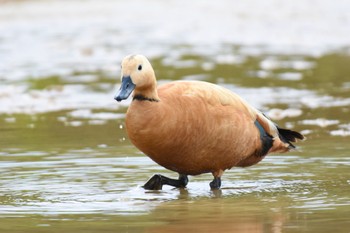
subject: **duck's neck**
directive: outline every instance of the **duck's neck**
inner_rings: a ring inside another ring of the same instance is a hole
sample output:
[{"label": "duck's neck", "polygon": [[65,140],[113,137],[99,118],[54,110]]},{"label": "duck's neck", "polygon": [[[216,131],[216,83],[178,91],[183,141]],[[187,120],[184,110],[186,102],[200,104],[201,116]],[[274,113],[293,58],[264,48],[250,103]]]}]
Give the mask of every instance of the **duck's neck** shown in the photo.
[{"label": "duck's neck", "polygon": [[133,97],[133,100],[140,101],[144,101],[159,102],[160,100],[158,95],[156,86],[152,86],[152,87],[145,89],[139,90],[135,89]]},{"label": "duck's neck", "polygon": [[157,99],[146,97],[142,95],[134,95],[133,100],[142,101],[146,101],[157,102],[160,100],[158,99]]}]

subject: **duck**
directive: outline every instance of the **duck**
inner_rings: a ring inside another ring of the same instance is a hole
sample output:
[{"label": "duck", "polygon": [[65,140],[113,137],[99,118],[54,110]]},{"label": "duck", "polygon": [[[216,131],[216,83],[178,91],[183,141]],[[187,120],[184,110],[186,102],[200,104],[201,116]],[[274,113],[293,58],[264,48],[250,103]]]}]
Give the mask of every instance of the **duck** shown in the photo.
[{"label": "duck", "polygon": [[212,190],[221,188],[221,178],[225,171],[235,167],[246,167],[255,165],[271,153],[284,153],[296,148],[292,143],[305,138],[301,133],[279,127],[261,112],[252,106],[237,94],[219,85],[203,81],[186,81],[182,80],[174,81],[158,86],[154,70],[148,59],[144,55],[135,54],[124,57],[121,64],[121,83],[120,88],[114,98],[119,102],[125,100],[132,94],[132,99],[125,116],[125,126],[128,137],[133,145],[159,165],[178,174],[178,179],[170,178],[157,173],[147,181],[142,187],[147,190],[161,190],[164,184],[178,188],[185,188],[189,181],[188,176],[194,176],[206,173],[211,173],[214,179],[208,184]]}]

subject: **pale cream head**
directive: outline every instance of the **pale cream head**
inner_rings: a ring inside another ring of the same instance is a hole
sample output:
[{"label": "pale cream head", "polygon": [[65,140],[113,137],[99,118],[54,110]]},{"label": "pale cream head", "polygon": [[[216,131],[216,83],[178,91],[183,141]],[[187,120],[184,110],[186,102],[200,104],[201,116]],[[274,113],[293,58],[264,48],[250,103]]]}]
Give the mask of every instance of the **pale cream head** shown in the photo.
[{"label": "pale cream head", "polygon": [[121,73],[121,78],[130,76],[131,79],[133,84],[135,84],[136,88],[134,88],[139,90],[152,86],[155,81],[155,76],[154,71],[150,63],[146,57],[142,55],[129,55],[124,58],[122,62]]},{"label": "pale cream head", "polygon": [[117,101],[121,101],[129,97],[129,96],[133,91],[133,97],[137,99],[146,99],[154,101],[158,101],[159,99],[157,92],[156,83],[156,79],[153,68],[148,60],[145,56],[141,55],[127,55],[123,60],[121,66],[121,80],[122,82],[121,87],[115,98]]}]

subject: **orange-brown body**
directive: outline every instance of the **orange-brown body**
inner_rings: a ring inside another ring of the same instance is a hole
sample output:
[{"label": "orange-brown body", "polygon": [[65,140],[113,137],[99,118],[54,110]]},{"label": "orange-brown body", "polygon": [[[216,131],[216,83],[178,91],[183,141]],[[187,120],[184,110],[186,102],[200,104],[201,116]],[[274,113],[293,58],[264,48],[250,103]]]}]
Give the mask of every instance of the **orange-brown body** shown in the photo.
[{"label": "orange-brown body", "polygon": [[[220,178],[224,171],[235,166],[243,167],[254,165],[263,159],[266,154],[273,152],[287,152],[293,145],[289,142],[304,138],[299,133],[288,130],[280,129],[260,112],[251,106],[236,94],[220,86],[200,81],[179,81],[168,83],[157,88],[155,75],[153,69],[147,59],[141,55],[127,57],[123,60],[122,67],[123,82],[121,91],[116,98],[119,102],[127,97],[134,90],[133,100],[126,114],[126,127],[128,136],[133,144],[157,163],[166,168],[184,175],[196,175],[210,172],[216,177]],[[264,146],[264,140],[268,140],[268,144]]]},{"label": "orange-brown body", "polygon": [[160,165],[181,174],[194,175],[211,172],[217,173],[236,166],[252,166],[265,157],[258,154],[261,146],[260,134],[254,123],[256,118],[242,100],[236,96],[232,94],[232,100],[236,98],[236,102],[233,106],[231,102],[223,103],[218,99],[213,98],[221,89],[211,89],[214,85],[201,82],[187,82],[183,81],[166,84],[158,88],[159,102],[134,100],[128,110],[126,117],[126,129],[131,142],[139,149]]}]

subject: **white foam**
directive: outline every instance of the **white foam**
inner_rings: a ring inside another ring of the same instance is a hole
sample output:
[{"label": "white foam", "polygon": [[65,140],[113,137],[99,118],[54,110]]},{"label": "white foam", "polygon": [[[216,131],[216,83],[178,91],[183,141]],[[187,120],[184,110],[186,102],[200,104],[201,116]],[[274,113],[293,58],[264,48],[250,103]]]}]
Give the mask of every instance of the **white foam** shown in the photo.
[{"label": "white foam", "polygon": [[120,114],[107,112],[94,113],[89,109],[77,109],[79,110],[75,110],[69,113],[68,115],[75,118],[93,119],[102,120],[111,120],[118,119],[124,117],[124,114]]},{"label": "white foam", "polygon": [[221,64],[242,64],[246,59],[245,57],[241,55],[225,54],[220,54],[215,57],[216,63]]},{"label": "white foam", "polygon": [[260,67],[265,70],[271,70],[283,68],[288,68],[296,70],[305,70],[313,68],[315,64],[313,62],[300,60],[282,61],[276,58],[270,58],[268,57],[260,62]]},{"label": "white foam", "polygon": [[296,81],[297,81],[301,80],[303,76],[302,75],[301,73],[295,72],[284,72],[286,73],[282,73],[278,74],[278,77],[283,80]]},{"label": "white foam", "polygon": [[[0,99],[1,103],[0,108],[0,113],[14,114],[17,113],[32,114],[74,109],[117,109],[117,104],[113,98],[114,92],[103,93],[89,91],[85,85],[66,85],[56,88],[41,90],[28,90],[22,86],[9,85],[5,86],[0,86]],[[101,113],[94,116],[98,118],[111,118],[108,114]]]},{"label": "white foam", "polygon": [[274,120],[279,120],[288,117],[297,117],[301,115],[303,113],[301,109],[287,108],[289,109],[281,109],[273,108],[275,109],[271,109],[267,112],[267,116]]},{"label": "white foam", "polygon": [[350,131],[348,130],[341,129],[337,130],[334,130],[329,133],[333,136],[341,136],[345,137],[346,136],[350,136]]},{"label": "white foam", "polygon": [[322,118],[318,118],[316,119],[310,119],[302,120],[301,123],[307,125],[316,125],[322,127],[322,128],[327,127],[331,125],[335,125],[339,124],[339,120],[331,120]]},{"label": "white foam", "polygon": [[[180,0],[158,1],[154,4],[139,0],[125,1],[111,1],[107,0],[95,1],[89,0],[82,2],[78,0],[66,1],[51,0],[53,1],[16,1],[0,5],[0,82],[0,113],[23,113],[30,114],[73,109],[115,109],[129,104],[130,100],[117,104],[113,99],[115,88],[107,84],[106,93],[91,90],[85,85],[73,85],[73,83],[87,84],[97,80],[96,75],[74,75],[74,72],[100,71],[119,78],[119,61],[128,53],[142,53],[151,58],[165,57],[162,61],[163,65],[179,66],[183,67],[202,66],[195,60],[183,59],[183,55],[193,54],[210,58],[203,62],[202,67],[206,70],[212,70],[216,63],[227,64],[240,64],[249,56],[270,53],[281,54],[304,54],[315,56],[350,44],[350,16],[348,12],[350,2],[343,1],[335,3],[331,0],[320,0],[315,5],[313,0],[280,2],[273,0],[260,1],[256,0],[238,1],[223,0],[220,5],[213,1],[190,1]],[[271,103],[285,103],[292,108],[311,107],[350,106],[350,98],[340,98],[319,95],[312,91],[287,88],[243,88],[233,87],[246,99],[255,106],[261,108]],[[303,71],[314,67],[315,63],[299,58],[288,61],[268,55],[260,64],[260,70],[254,75],[261,78],[268,78],[271,70],[285,68]],[[70,84],[61,87],[41,90],[30,90],[26,84],[29,79],[43,78],[52,75],[57,75]],[[278,78],[297,81],[302,78],[299,72],[281,74]],[[94,114],[93,120],[102,120],[111,116]],[[240,44],[239,53],[233,51],[232,44]],[[200,79],[205,76],[191,76]]]},{"label": "white foam", "polygon": [[[123,105],[123,107],[130,105],[131,97],[127,100],[117,103],[113,98],[117,88],[109,87],[111,91],[103,92],[93,92],[85,85],[72,85],[70,84],[42,90],[28,90],[23,86],[8,85],[4,86],[0,86],[0,113],[13,114],[19,113],[32,114],[66,110],[75,110],[70,113],[70,117],[97,120],[106,120],[122,118],[123,114],[110,113]],[[339,106],[350,106],[350,98],[340,98],[329,96],[321,96],[312,91],[281,87],[267,88],[269,87],[257,88],[245,88],[233,85],[225,84],[219,84],[239,94],[251,104],[258,109],[263,109],[270,104],[285,104],[290,107],[284,110],[274,110],[270,112],[271,116],[276,118],[283,117],[294,117],[299,115],[302,107],[313,108]],[[107,112],[92,112],[93,109],[105,109]],[[198,79],[204,79],[207,76],[194,76]],[[170,82],[167,80],[160,80],[159,84]]]},{"label": "white foam", "polygon": [[[16,1],[1,5],[0,10],[0,61],[0,78],[6,80],[21,80],[27,77],[41,77],[51,75],[69,75],[72,70],[79,71],[111,69],[116,70],[122,57],[130,53],[142,53],[150,57],[169,56],[187,53],[205,55],[217,54],[220,46],[226,44],[238,44],[244,46],[240,54],[255,55],[271,51],[279,53],[319,55],[330,50],[350,45],[350,13],[350,2],[342,1],[335,3],[331,0],[319,0],[316,5],[313,0],[297,1],[286,1],[282,4],[273,0],[257,1],[259,0],[238,1],[223,0],[219,5],[214,1],[190,1],[180,0],[158,1],[154,4],[139,0],[127,1],[89,0],[82,2],[77,0],[69,1]],[[302,70],[310,68],[314,65],[307,61],[285,62],[280,63],[272,59],[261,62],[262,67],[269,69],[282,66]],[[245,57],[238,57],[229,52],[216,58],[219,63],[241,63]],[[177,48],[176,45],[191,44],[194,48]]]}]

